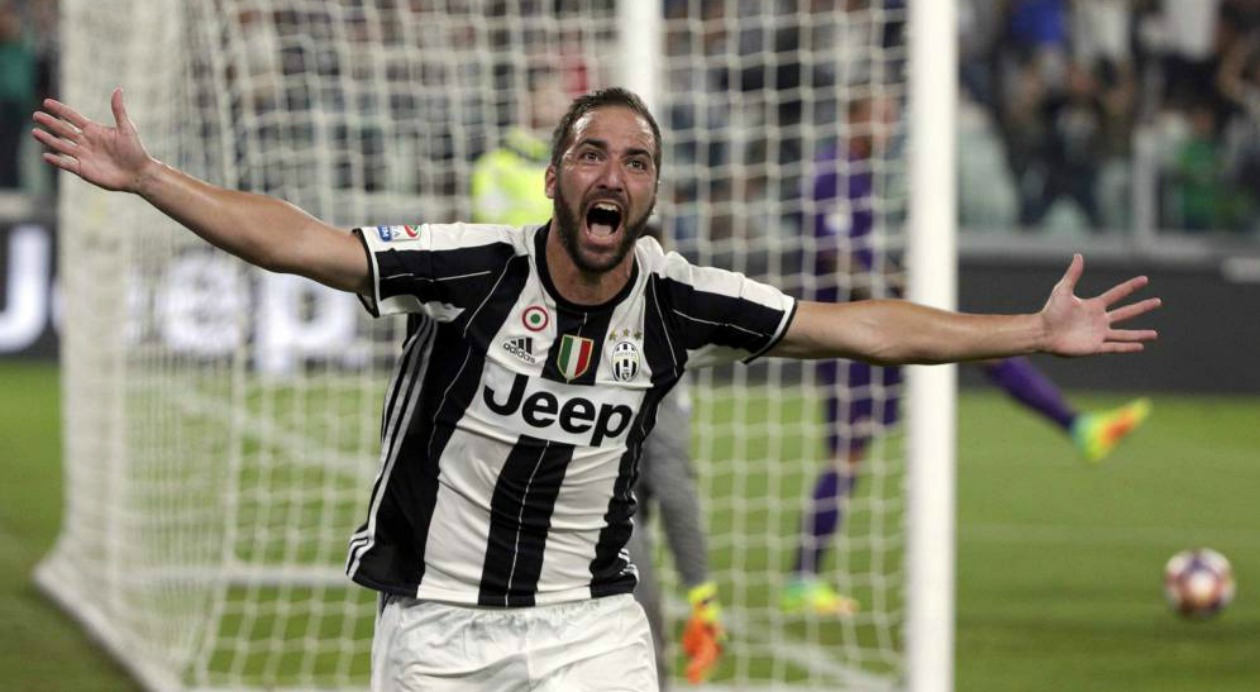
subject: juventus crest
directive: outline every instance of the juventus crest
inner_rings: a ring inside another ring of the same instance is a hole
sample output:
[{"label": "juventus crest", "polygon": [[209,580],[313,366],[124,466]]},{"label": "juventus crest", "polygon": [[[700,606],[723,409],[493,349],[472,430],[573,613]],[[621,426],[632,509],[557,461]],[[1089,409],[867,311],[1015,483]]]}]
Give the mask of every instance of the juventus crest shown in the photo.
[{"label": "juventus crest", "polygon": [[622,340],[615,345],[612,356],[612,372],[617,380],[623,382],[630,382],[637,376],[640,366],[640,355],[638,347],[630,340]]}]

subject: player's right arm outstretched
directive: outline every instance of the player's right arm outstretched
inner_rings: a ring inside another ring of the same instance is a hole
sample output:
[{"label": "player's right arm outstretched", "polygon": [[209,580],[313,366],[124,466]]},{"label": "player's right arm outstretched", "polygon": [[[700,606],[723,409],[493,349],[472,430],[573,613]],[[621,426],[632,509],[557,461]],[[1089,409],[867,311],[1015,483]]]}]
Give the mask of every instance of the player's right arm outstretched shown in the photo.
[{"label": "player's right arm outstretched", "polygon": [[124,107],[122,89],[114,89],[111,102],[115,123],[113,128],[91,120],[66,104],[48,98],[33,118],[43,129],[34,129],[33,136],[50,150],[42,155],[46,162],[106,190],[134,193],[212,244],[266,270],[301,275],[340,290],[370,293],[370,271],[363,245],[351,234],[324,223],[285,201],[262,195],[225,189],[200,180],[150,157]]}]

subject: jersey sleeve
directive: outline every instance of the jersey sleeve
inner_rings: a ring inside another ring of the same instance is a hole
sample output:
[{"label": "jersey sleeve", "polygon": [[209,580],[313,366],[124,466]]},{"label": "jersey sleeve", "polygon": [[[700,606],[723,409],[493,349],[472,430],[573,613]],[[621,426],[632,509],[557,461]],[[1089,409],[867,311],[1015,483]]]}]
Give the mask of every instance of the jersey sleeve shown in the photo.
[{"label": "jersey sleeve", "polygon": [[371,293],[358,296],[372,316],[421,312],[438,321],[448,321],[465,308],[476,305],[484,296],[487,287],[512,258],[520,254],[513,236],[515,229],[506,226],[467,224],[427,224],[416,226],[378,226],[357,228],[353,231],[363,242],[369,261],[371,276]]},{"label": "jersey sleeve", "polygon": [[728,270],[692,265],[676,253],[669,253],[660,287],[688,353],[689,367],[706,367],[734,361],[751,362],[773,348],[785,335],[796,312],[796,300],[774,287]]}]

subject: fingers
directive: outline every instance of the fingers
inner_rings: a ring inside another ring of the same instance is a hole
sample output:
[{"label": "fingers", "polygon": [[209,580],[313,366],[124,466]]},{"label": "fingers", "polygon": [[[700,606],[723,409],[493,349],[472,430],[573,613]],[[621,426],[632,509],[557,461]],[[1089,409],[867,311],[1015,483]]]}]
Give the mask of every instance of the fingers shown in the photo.
[{"label": "fingers", "polygon": [[1111,323],[1120,322],[1149,312],[1161,306],[1163,302],[1158,298],[1151,298],[1132,304],[1124,306],[1108,312],[1107,315]]},{"label": "fingers", "polygon": [[1105,343],[1138,343],[1142,342],[1153,341],[1158,338],[1158,332],[1155,330],[1109,330],[1106,339]]},{"label": "fingers", "polygon": [[1103,303],[1108,306],[1127,297],[1148,284],[1150,280],[1145,276],[1138,276],[1128,280],[1111,288],[1098,297]]},{"label": "fingers", "polygon": [[43,103],[44,109],[61,119],[66,121],[80,130],[85,129],[92,121],[69,106],[54,99],[45,99]]},{"label": "fingers", "polygon": [[1060,286],[1067,288],[1070,292],[1074,292],[1075,287],[1079,279],[1083,272],[1084,263],[1082,254],[1075,253],[1069,266],[1060,282]]},{"label": "fingers", "polygon": [[1099,354],[1122,354],[1143,352],[1145,344],[1141,343],[1116,342],[1104,344],[1098,351]]},{"label": "fingers", "polygon": [[116,127],[120,130],[127,130],[131,129],[131,122],[126,111],[123,100],[123,91],[120,86],[113,91],[111,98],[111,107],[115,121]]},{"label": "fingers", "polygon": [[32,136],[42,144],[60,154],[68,155],[77,149],[77,144],[70,139],[63,137],[57,137],[44,130],[38,129],[32,130]]},{"label": "fingers", "polygon": [[67,122],[42,111],[36,111],[33,117],[34,121],[46,130],[59,137],[72,141],[76,141],[82,132]]},{"label": "fingers", "polygon": [[69,156],[45,153],[42,156],[42,160],[49,164],[58,168],[77,175],[79,168],[79,163],[77,159]]}]

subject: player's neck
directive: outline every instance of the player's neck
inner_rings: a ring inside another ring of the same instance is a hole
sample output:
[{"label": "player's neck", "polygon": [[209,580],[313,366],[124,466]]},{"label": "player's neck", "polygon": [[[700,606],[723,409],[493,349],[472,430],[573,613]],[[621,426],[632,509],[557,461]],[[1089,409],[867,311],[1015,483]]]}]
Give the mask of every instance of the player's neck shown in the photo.
[{"label": "player's neck", "polygon": [[586,271],[577,266],[561,242],[557,232],[552,230],[546,240],[545,259],[552,284],[562,299],[577,305],[596,306],[606,303],[616,297],[632,278],[635,258],[634,251],[629,252],[620,263],[607,271],[597,272]]}]

